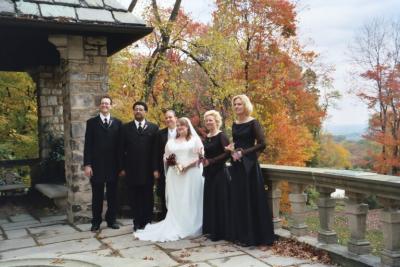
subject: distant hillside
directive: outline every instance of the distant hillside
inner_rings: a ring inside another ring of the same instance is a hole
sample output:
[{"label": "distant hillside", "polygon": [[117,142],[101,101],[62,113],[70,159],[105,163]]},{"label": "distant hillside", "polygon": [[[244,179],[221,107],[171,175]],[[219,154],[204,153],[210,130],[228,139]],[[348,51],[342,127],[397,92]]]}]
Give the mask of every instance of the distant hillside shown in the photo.
[{"label": "distant hillside", "polygon": [[361,139],[367,128],[367,125],[365,124],[342,125],[338,125],[338,124],[334,125],[330,124],[332,125],[325,125],[324,129],[325,131],[326,132],[331,134],[335,136],[342,136],[346,138],[348,140],[354,140],[356,141]]}]

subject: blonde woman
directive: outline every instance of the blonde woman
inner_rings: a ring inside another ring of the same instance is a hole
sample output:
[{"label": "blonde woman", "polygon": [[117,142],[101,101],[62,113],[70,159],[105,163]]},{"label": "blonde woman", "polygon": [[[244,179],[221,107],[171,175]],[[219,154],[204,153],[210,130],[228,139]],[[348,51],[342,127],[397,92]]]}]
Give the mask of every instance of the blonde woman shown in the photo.
[{"label": "blonde woman", "polygon": [[266,193],[264,187],[264,179],[258,161],[258,154],[264,150],[266,146],[263,131],[258,121],[251,116],[253,107],[249,99],[246,95],[237,95],[232,100],[232,106],[236,119],[233,124],[232,130],[233,143],[225,148],[231,152],[232,164],[230,168],[231,180],[232,229],[232,238],[234,242],[244,246],[271,245],[274,240],[274,233],[271,213],[267,204]]},{"label": "blonde woman", "polygon": [[205,157],[204,162],[204,170],[203,174],[205,178],[204,191],[203,222],[203,234],[207,235],[212,241],[223,240],[230,240],[230,223],[229,175],[225,163],[230,158],[230,153],[225,150],[225,146],[229,145],[229,141],[227,137],[220,129],[222,122],[221,114],[214,110],[209,110],[204,115],[205,126],[208,132],[204,142]]}]

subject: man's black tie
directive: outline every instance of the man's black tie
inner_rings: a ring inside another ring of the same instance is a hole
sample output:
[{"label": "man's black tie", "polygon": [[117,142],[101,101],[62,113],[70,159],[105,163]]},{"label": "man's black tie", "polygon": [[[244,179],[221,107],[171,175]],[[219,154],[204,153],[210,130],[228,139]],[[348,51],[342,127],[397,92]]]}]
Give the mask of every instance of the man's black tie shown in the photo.
[{"label": "man's black tie", "polygon": [[109,125],[107,118],[104,118],[104,125],[106,129],[107,127],[108,129]]},{"label": "man's black tie", "polygon": [[141,124],[141,122],[139,122],[138,125],[138,132],[141,134],[143,132],[143,128]]}]

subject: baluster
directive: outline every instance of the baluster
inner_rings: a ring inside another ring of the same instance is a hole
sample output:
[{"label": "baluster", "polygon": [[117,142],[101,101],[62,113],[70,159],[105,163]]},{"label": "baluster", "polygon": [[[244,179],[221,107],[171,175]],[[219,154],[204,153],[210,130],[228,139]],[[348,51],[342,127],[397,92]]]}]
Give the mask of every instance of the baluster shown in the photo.
[{"label": "baluster", "polygon": [[267,193],[268,204],[272,213],[274,229],[278,229],[281,228],[280,207],[281,190],[279,188],[279,183],[278,181],[274,181],[268,180],[267,184],[268,188]]},{"label": "baluster", "polygon": [[302,236],[307,234],[307,225],[305,224],[306,212],[306,204],[307,196],[304,192],[306,185],[302,184],[293,183],[289,183],[291,192],[289,195],[289,200],[291,204],[292,211],[291,216],[292,222],[290,226],[290,231],[292,235],[297,236]]},{"label": "baluster", "polygon": [[366,221],[368,210],[368,204],[361,203],[363,198],[363,194],[349,192],[345,192],[348,198],[346,201],[346,213],[348,217],[350,230],[351,234],[350,239],[348,243],[348,251],[359,255],[364,254],[370,253],[371,249],[370,242],[365,239],[366,225]]},{"label": "baluster", "polygon": [[381,215],[382,229],[384,237],[384,248],[381,253],[381,260],[382,266],[400,266],[400,213],[399,208],[400,204],[399,201],[391,200],[389,199],[379,198],[380,203],[384,206],[383,210],[381,211]]},{"label": "baluster", "polygon": [[318,207],[319,214],[320,228],[318,232],[318,241],[323,243],[332,244],[337,244],[337,237],[336,233],[332,228],[333,223],[334,219],[334,213],[336,202],[336,200],[331,197],[331,193],[335,191],[335,189],[329,188],[317,187],[317,191],[319,192]]}]

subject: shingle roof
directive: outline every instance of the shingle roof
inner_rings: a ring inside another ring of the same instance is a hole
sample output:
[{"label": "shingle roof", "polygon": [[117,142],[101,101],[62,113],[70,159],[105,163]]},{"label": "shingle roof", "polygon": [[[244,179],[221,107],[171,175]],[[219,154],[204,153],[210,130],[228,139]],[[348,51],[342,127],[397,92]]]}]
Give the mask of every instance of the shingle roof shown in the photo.
[{"label": "shingle roof", "polygon": [[103,24],[119,26],[126,25],[126,26],[130,25],[145,26],[145,22],[129,12],[116,0],[0,0],[0,17],[12,19],[39,20],[58,22],[71,24]]}]

